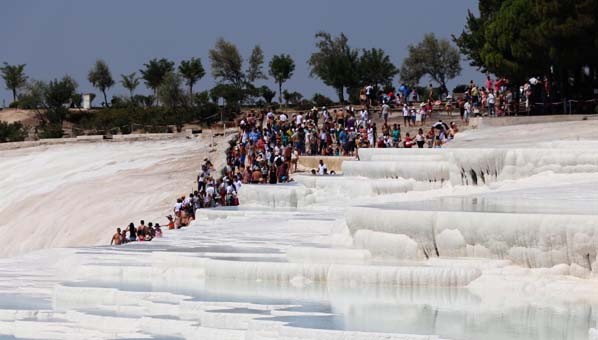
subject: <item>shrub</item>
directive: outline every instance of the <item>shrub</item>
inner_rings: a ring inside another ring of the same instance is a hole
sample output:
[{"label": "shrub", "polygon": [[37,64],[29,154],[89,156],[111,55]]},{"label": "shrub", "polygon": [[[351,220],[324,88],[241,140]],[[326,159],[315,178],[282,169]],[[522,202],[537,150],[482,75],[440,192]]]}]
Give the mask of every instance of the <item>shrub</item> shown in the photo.
[{"label": "shrub", "polygon": [[467,91],[468,87],[468,85],[466,84],[459,84],[461,85],[457,85],[453,90],[453,94],[456,93],[465,93]]},{"label": "shrub", "polygon": [[315,93],[312,99],[312,100],[316,106],[320,107],[325,106],[331,106],[333,103],[333,101],[329,98],[321,94],[317,93]]},{"label": "shrub", "polygon": [[23,141],[27,136],[27,132],[23,125],[19,122],[9,123],[2,121],[0,121],[0,143],[9,142]]},{"label": "shrub", "polygon": [[42,139],[57,138],[62,138],[63,136],[63,132],[62,125],[60,124],[47,124],[40,127],[41,132],[38,133],[38,137]]}]

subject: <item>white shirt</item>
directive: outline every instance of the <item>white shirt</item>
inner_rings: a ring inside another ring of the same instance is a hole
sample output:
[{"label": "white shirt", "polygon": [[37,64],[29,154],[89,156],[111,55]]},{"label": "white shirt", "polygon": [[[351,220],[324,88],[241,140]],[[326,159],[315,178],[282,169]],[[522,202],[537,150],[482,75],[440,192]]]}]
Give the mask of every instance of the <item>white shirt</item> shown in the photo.
[{"label": "white shirt", "polygon": [[319,175],[323,175],[327,172],[327,168],[325,164],[319,164],[319,168],[318,173]]},{"label": "white shirt", "polygon": [[409,115],[409,109],[407,107],[403,107],[403,115],[404,117],[408,117]]},{"label": "white shirt", "polygon": [[366,110],[362,110],[360,114],[361,116],[361,120],[366,121],[367,121],[368,117],[368,111]]},{"label": "white shirt", "polygon": [[213,196],[215,192],[215,191],[214,187],[210,186],[208,187],[207,187],[206,191],[206,195],[209,196]]},{"label": "white shirt", "polygon": [[382,106],[382,114],[388,114],[390,110],[390,106],[386,104],[385,104],[383,105]]},{"label": "white shirt", "polygon": [[495,96],[491,93],[489,93],[487,98],[488,104],[494,104],[495,102]]},{"label": "white shirt", "polygon": [[296,117],[296,124],[299,125],[302,123],[303,116],[300,114],[299,113]]},{"label": "white shirt", "polygon": [[280,121],[283,122],[287,121],[287,117],[284,113],[280,115],[279,118]]}]

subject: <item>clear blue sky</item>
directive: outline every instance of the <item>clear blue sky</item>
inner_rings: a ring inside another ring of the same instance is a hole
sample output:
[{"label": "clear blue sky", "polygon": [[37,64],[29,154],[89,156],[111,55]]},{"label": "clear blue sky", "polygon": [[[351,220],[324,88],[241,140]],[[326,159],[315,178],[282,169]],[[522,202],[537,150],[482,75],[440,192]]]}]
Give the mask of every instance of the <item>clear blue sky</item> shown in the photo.
[{"label": "clear blue sky", "polygon": [[[120,74],[138,71],[145,62],[154,57],[165,57],[177,62],[192,57],[200,57],[209,74],[194,87],[199,91],[213,86],[207,53],[219,36],[236,43],[246,60],[254,45],[259,43],[265,52],[266,66],[272,54],[289,53],[295,60],[296,66],[295,75],[284,87],[311,97],[315,91],[335,98],[334,91],[316,78],[310,78],[306,61],[315,48],[314,34],[322,29],[335,35],[343,31],[347,35],[351,46],[360,48],[383,47],[398,68],[406,54],[408,45],[419,42],[425,33],[432,32],[439,37],[449,38],[463,29],[468,8],[477,11],[477,1],[471,0],[364,1],[348,0],[339,1],[313,0],[290,1],[270,0],[166,1],[144,0],[104,0],[100,1],[80,0],[4,0],[0,5],[0,62],[27,64],[26,71],[30,78],[48,80],[68,74],[78,80],[80,92],[96,92],[87,81],[87,72],[96,59],[101,58],[107,61],[116,80]],[[483,76],[464,61],[462,75],[449,83],[449,90],[455,85],[471,80],[481,81]],[[0,98],[10,102],[11,94],[1,85]],[[108,95],[127,93],[118,83]],[[263,82],[275,89],[271,79]],[[144,85],[137,92],[148,93]]]}]

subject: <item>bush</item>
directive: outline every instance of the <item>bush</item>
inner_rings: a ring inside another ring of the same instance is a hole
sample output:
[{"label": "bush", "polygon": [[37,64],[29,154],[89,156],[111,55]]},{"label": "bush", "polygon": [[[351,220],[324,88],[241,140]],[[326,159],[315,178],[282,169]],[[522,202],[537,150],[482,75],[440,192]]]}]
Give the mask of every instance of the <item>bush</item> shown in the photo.
[{"label": "bush", "polygon": [[23,125],[19,122],[9,123],[0,121],[0,143],[9,142],[23,141],[27,136],[27,132]]},{"label": "bush", "polygon": [[62,138],[63,136],[63,132],[62,125],[60,124],[47,124],[40,127],[41,131],[41,132],[38,133],[38,137],[42,139],[57,138]]},{"label": "bush", "polygon": [[331,106],[334,102],[329,98],[321,94],[317,93],[315,93],[312,99],[312,100],[317,107],[327,106]]}]

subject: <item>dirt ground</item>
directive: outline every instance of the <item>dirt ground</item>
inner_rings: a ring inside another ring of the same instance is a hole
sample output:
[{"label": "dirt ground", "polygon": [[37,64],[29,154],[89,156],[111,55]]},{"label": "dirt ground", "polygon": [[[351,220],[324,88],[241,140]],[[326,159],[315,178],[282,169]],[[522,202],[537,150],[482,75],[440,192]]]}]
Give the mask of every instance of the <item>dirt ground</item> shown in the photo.
[{"label": "dirt ground", "polygon": [[29,126],[33,126],[37,125],[38,120],[37,120],[35,111],[29,110],[24,110],[16,109],[6,108],[0,110],[0,121],[4,121],[10,123],[21,121],[24,125]]}]

